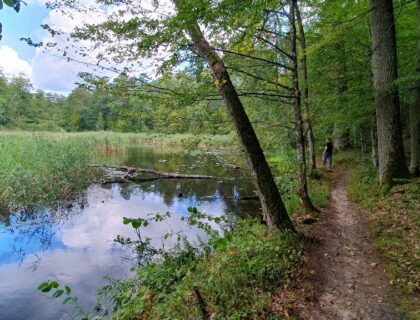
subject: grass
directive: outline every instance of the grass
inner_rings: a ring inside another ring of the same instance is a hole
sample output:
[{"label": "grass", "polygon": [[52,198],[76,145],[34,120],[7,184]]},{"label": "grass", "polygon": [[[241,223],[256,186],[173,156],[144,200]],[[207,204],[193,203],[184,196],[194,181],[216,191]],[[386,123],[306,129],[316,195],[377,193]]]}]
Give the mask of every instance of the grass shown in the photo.
[{"label": "grass", "polygon": [[220,148],[234,145],[230,136],[195,136],[187,134],[179,135],[116,133],[110,132],[55,133],[47,132],[18,132],[0,131],[0,204],[12,208],[51,204],[74,199],[88,184],[94,182],[97,173],[87,166],[99,157],[107,156],[121,152],[127,144],[152,144],[164,146],[176,146],[182,149],[193,149],[206,148],[210,146]]},{"label": "grass", "polygon": [[31,206],[69,199],[76,193],[81,190],[92,177],[91,171],[87,169],[92,143],[81,139],[76,139],[62,134],[42,133],[31,133],[21,132],[17,133],[4,132],[0,134],[0,202],[10,207]]},{"label": "grass", "polygon": [[[275,179],[289,214],[293,215],[299,213],[303,210],[297,191],[298,185],[297,187],[298,166],[296,160],[296,154],[294,150],[283,150],[266,156],[275,177]],[[316,179],[311,178],[307,178],[309,195],[314,205],[319,208],[323,208],[326,207],[330,198],[330,192],[332,184],[331,175],[326,171],[321,168],[317,170],[318,176]]]},{"label": "grass", "polygon": [[[350,200],[356,203],[371,214],[372,226],[371,232],[375,246],[381,253],[386,263],[386,272],[391,284],[395,286],[400,294],[402,311],[406,314],[409,319],[420,319],[420,238],[418,230],[420,229],[420,179],[414,179],[403,185],[394,186],[388,193],[383,194],[378,186],[377,170],[372,166],[369,158],[358,155],[347,155],[342,156],[342,164],[351,171],[348,187]],[[359,159],[356,163],[353,159]]]}]

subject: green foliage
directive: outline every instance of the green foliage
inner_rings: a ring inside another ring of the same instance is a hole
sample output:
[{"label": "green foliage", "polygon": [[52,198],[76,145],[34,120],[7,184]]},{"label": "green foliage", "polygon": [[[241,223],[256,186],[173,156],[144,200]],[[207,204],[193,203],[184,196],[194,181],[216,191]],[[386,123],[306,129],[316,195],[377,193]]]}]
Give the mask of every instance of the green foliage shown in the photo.
[{"label": "green foliage", "polygon": [[[295,235],[277,232],[269,234],[265,227],[251,220],[236,221],[233,229],[224,227],[223,236],[212,232],[209,242],[196,247],[182,240],[182,245],[174,251],[159,253],[159,258],[150,260],[139,268],[135,278],[128,280],[117,280],[102,290],[102,296],[111,295],[115,303],[113,317],[120,319],[135,319],[139,318],[156,319],[196,319],[202,316],[196,293],[197,289],[204,300],[209,314],[215,319],[240,319],[254,317],[259,315],[272,316],[273,312],[270,308],[271,297],[277,287],[291,282],[291,272],[295,264],[301,259],[302,245]],[[198,225],[207,219],[223,224],[227,222],[222,218],[212,218],[204,215],[191,208],[190,224]]]},{"label": "green foliage", "polygon": [[62,301],[63,305],[72,305],[72,319],[77,320],[87,320],[91,319],[95,320],[104,319],[99,316],[94,316],[94,312],[92,311],[85,312],[80,305],[77,297],[71,296],[72,291],[70,287],[66,285],[62,288],[60,288],[60,284],[55,281],[48,280],[48,281],[42,283],[38,286],[38,290],[43,293],[47,293],[51,294],[51,298],[58,299],[63,296],[64,300]]},{"label": "green foliage", "polygon": [[[185,236],[177,234],[176,246],[170,249],[152,247],[148,238],[142,240],[141,229],[151,223],[160,223],[171,215],[152,214],[146,219],[124,218],[123,223],[132,226],[138,234],[138,241],[127,238],[117,237],[116,242],[134,249],[141,261],[138,265],[135,276],[130,279],[113,280],[98,293],[98,302],[95,311],[83,311],[76,297],[71,295],[72,291],[68,286],[60,287],[59,283],[49,280],[39,285],[38,290],[56,299],[63,298],[63,304],[73,304],[73,316],[77,319],[102,319],[110,316],[114,319],[197,319],[202,317],[203,303],[211,319],[239,319],[260,317],[277,319],[282,316],[271,308],[272,298],[280,286],[288,286],[292,280],[292,272],[302,258],[303,246],[299,237],[294,233],[276,231],[271,233],[257,221],[249,219],[235,220],[225,217],[212,217],[201,213],[195,208],[189,208],[189,215],[183,218],[191,225],[205,230],[208,236],[208,241],[194,244],[186,240]],[[110,298],[112,302],[112,310],[109,310]],[[93,316],[101,313],[105,316]],[[166,241],[169,236],[163,236]]]},{"label": "green foliage", "polygon": [[156,132],[168,134],[176,133],[209,134],[228,134],[232,129],[227,123],[227,116],[220,102],[216,101],[211,103],[197,102],[197,97],[192,95],[200,94],[201,85],[195,85],[193,79],[186,74],[179,73],[176,77],[169,76],[156,80],[156,85],[164,85],[181,92],[178,98],[174,99],[165,95],[150,92],[138,83],[118,78],[112,81],[108,79],[89,77],[84,76],[89,83],[73,90],[67,97],[41,92],[32,93],[32,87],[28,80],[20,77],[8,79],[0,74],[0,129],[18,129],[34,131],[68,131],[72,132],[87,131],[146,132]]}]

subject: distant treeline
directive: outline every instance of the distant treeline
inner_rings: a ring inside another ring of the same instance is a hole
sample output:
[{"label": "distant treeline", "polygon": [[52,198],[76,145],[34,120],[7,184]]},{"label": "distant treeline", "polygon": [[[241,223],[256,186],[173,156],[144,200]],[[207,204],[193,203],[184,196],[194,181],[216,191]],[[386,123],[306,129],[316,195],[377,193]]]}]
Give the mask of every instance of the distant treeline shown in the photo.
[{"label": "distant treeline", "polygon": [[225,111],[221,101],[188,103],[172,94],[168,96],[158,91],[154,92],[146,91],[139,84],[133,83],[129,84],[120,79],[98,83],[93,87],[81,86],[75,89],[67,96],[39,91],[34,92],[30,81],[22,77],[8,78],[0,73],[0,129],[23,130],[67,131],[71,132],[82,131],[99,131],[106,130],[120,132],[144,132],[225,134],[232,130]]}]

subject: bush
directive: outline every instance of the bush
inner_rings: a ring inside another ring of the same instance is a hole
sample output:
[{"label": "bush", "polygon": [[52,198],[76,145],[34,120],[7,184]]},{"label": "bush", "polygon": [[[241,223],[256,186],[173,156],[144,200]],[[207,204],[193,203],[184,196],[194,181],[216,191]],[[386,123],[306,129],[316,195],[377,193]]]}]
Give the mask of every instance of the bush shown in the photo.
[{"label": "bush", "polygon": [[202,317],[203,307],[212,319],[239,319],[274,315],[270,308],[271,298],[276,288],[291,282],[291,273],[296,263],[300,261],[303,249],[300,241],[296,235],[286,232],[269,233],[266,227],[253,220],[236,221],[236,227],[231,231],[225,229],[223,236],[212,234],[208,243],[195,247],[185,241],[177,250],[165,253],[138,268],[136,277],[129,280],[117,280],[102,290],[101,296],[111,296],[115,304],[112,317],[120,319],[197,319]]}]

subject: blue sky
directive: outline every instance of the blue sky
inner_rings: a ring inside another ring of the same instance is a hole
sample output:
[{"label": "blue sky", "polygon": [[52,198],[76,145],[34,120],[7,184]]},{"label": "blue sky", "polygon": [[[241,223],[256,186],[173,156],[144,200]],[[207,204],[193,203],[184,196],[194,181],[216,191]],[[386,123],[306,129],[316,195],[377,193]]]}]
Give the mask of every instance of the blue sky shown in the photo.
[{"label": "blue sky", "polygon": [[47,42],[51,39],[47,32],[41,28],[41,24],[47,23],[53,27],[58,27],[67,32],[71,31],[74,25],[84,21],[84,17],[80,16],[76,19],[72,19],[56,10],[50,10],[45,7],[42,0],[28,0],[28,5],[22,5],[19,13],[16,13],[12,8],[5,6],[0,12],[0,21],[3,25],[3,38],[0,42],[0,67],[5,75],[9,77],[21,75],[29,79],[33,86],[34,90],[40,89],[46,91],[67,94],[74,88],[80,71],[88,71],[84,67],[78,64],[65,61],[45,52],[42,48],[35,48],[30,46],[25,42],[20,40],[21,37],[30,38],[35,42]]},{"label": "blue sky", "polygon": [[26,6],[22,5],[19,13],[16,13],[12,8],[5,6],[0,12],[0,20],[3,25],[3,38],[0,42],[0,45],[5,45],[15,50],[18,54],[20,58],[30,63],[35,54],[35,48],[28,46],[25,42],[18,40],[23,37],[29,37],[36,41],[41,41],[40,32],[42,20],[48,17],[49,10],[39,3],[33,2],[35,3],[30,3]]},{"label": "blue sky", "polygon": [[[66,41],[68,34],[72,32],[76,26],[80,26],[87,22],[92,23],[98,23],[106,20],[109,13],[97,4],[95,0],[80,0],[81,6],[89,10],[78,10],[68,9],[69,12],[65,13],[57,9],[49,10],[43,4],[43,0],[28,0],[28,6],[22,5],[18,14],[12,8],[5,6],[0,12],[0,21],[3,25],[3,38],[0,42],[0,68],[5,75],[9,77],[21,75],[27,78],[31,81],[34,90],[40,89],[44,91],[67,94],[75,88],[75,83],[80,80],[77,75],[81,72],[93,72],[103,76],[114,77],[114,73],[99,68],[95,69],[87,64],[97,63],[96,55],[106,49],[102,48],[87,50],[88,54],[83,56],[79,54],[80,48],[90,48],[94,44],[88,40],[81,41],[73,44]],[[137,61],[136,67],[130,67],[133,74],[140,72],[146,72],[150,75],[155,74],[157,69],[153,66],[153,61],[165,55],[165,51],[152,59],[145,59]],[[36,48],[28,46],[25,42],[19,40],[23,38],[31,38],[34,42],[57,43],[57,46],[46,48]],[[52,38],[50,34],[41,28],[40,24],[48,24],[52,28],[60,31],[62,35]],[[74,57],[83,63],[70,62],[62,56],[62,51],[66,51],[66,57]],[[118,69],[123,69],[125,64],[121,64]]]}]

